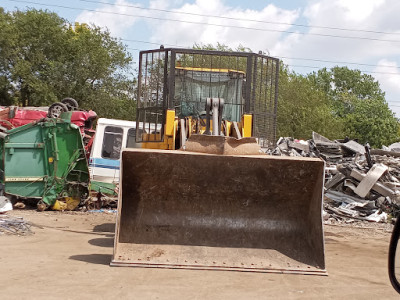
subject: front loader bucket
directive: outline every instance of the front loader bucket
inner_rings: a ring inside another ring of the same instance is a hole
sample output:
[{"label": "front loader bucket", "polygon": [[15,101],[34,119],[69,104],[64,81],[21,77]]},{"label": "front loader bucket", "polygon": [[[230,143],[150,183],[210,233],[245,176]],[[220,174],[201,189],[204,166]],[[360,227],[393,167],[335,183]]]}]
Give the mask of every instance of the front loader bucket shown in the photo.
[{"label": "front loader bucket", "polygon": [[308,158],[277,157],[265,155],[220,155],[178,151],[139,149],[125,150],[122,155],[120,193],[114,253],[111,265],[171,268],[208,269],[288,273],[325,274],[324,245],[321,211],[324,173],[324,162],[318,159]]}]

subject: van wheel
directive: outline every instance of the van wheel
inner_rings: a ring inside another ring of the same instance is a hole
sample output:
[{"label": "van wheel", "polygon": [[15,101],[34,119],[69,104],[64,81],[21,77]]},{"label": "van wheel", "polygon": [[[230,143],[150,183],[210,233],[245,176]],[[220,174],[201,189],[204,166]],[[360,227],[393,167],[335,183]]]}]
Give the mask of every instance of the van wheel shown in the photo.
[{"label": "van wheel", "polygon": [[64,104],[60,102],[58,102],[51,105],[48,110],[48,117],[53,118],[59,118],[62,112],[67,112],[68,110],[67,106]]},{"label": "van wheel", "polygon": [[75,99],[71,98],[64,98],[61,102],[67,106],[68,110],[68,111],[72,111],[77,110],[79,106],[77,101]]}]

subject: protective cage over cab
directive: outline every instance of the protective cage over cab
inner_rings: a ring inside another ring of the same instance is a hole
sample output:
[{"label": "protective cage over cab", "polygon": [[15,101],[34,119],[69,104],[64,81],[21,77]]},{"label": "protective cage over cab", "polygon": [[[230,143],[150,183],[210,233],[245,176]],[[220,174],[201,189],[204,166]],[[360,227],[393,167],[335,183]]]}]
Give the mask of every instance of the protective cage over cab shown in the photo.
[{"label": "protective cage over cab", "polygon": [[141,51],[139,63],[137,125],[136,138],[138,142],[164,142],[166,110],[175,110],[175,116],[180,119],[189,118],[203,123],[207,98],[222,98],[224,102],[222,121],[239,122],[244,114],[252,114],[252,136],[257,137],[261,147],[267,147],[269,143],[274,143],[276,139],[276,125],[278,86],[279,60],[265,55],[246,52],[227,52],[203,50],[168,48],[155,50]]}]

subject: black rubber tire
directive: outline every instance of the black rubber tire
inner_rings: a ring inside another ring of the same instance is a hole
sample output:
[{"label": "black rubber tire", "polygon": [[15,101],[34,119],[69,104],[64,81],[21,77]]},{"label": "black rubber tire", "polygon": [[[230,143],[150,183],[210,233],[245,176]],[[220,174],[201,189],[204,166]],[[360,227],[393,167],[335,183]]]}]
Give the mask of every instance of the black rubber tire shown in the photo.
[{"label": "black rubber tire", "polygon": [[77,101],[75,99],[71,98],[64,98],[61,102],[67,106],[68,110],[68,111],[72,111],[77,110],[79,106]]},{"label": "black rubber tire", "polygon": [[400,284],[399,280],[396,276],[395,270],[396,264],[400,263],[398,260],[396,263],[396,251],[400,251],[400,248],[398,248],[399,244],[400,230],[400,216],[398,216],[395,224],[393,230],[389,247],[389,254],[388,265],[389,277],[392,285],[395,290],[400,294]]},{"label": "black rubber tire", "polygon": [[58,102],[51,105],[48,110],[48,117],[51,118],[59,118],[62,112],[66,112],[68,111],[68,107],[64,104],[60,102]]}]

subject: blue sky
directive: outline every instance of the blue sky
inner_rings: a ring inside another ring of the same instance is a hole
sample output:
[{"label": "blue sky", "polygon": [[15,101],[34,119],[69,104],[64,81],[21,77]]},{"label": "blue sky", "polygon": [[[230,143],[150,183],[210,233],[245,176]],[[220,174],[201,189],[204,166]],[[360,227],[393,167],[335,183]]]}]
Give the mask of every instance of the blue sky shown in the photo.
[{"label": "blue sky", "polygon": [[138,56],[138,49],[142,50],[156,48],[161,44],[168,46],[190,47],[195,43],[213,43],[220,42],[235,48],[241,44],[257,52],[262,51],[281,58],[294,71],[305,74],[325,67],[329,68],[338,65],[361,70],[375,77],[380,83],[391,109],[400,117],[400,23],[398,19],[400,12],[400,1],[390,0],[314,0],[292,1],[194,0],[190,1],[178,0],[156,0],[150,1],[128,0],[78,0],[62,1],[40,0],[1,0],[1,6],[8,10],[24,10],[28,7],[48,9],[57,13],[70,22],[93,23],[102,27],[107,27],[114,36],[122,39],[136,60]]}]

